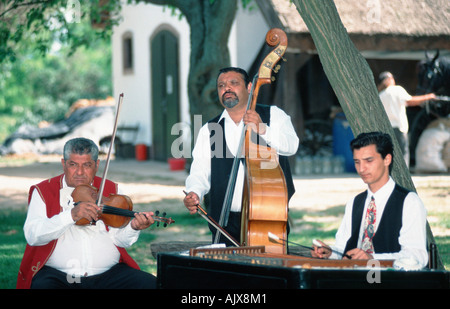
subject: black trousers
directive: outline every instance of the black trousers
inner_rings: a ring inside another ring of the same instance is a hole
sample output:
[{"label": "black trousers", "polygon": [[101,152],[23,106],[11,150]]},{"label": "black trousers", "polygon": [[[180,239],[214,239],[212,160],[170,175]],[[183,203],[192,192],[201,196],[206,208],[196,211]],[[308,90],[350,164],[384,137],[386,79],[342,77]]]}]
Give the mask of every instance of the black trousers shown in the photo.
[{"label": "black trousers", "polygon": [[152,289],[156,288],[156,277],[151,274],[133,268],[125,264],[119,263],[114,266],[109,270],[101,274],[87,277],[73,277],[52,267],[44,266],[34,277],[31,284],[31,289],[106,289]]}]

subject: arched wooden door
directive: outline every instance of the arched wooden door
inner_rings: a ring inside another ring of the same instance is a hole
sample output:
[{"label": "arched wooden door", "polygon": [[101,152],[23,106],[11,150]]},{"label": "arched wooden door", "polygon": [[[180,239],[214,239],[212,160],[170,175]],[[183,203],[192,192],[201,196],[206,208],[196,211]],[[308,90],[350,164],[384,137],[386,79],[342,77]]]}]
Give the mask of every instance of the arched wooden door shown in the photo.
[{"label": "arched wooden door", "polygon": [[165,160],[171,156],[171,145],[177,136],[171,135],[171,129],[174,124],[179,122],[180,117],[179,114],[179,94],[178,51],[178,39],[174,34],[167,30],[161,30],[151,39],[151,73],[152,119],[152,151],[155,160]]}]

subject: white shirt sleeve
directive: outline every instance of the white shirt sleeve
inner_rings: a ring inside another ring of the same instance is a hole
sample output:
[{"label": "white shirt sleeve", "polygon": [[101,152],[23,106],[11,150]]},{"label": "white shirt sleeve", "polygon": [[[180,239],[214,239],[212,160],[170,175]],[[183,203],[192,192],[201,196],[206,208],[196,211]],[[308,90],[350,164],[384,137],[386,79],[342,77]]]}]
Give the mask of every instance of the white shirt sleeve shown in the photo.
[{"label": "white shirt sleeve", "polygon": [[114,228],[110,227],[109,230],[109,234],[112,239],[114,244],[119,247],[127,248],[134,244],[138,239],[140,234],[140,230],[134,230],[131,226],[131,222],[124,227],[120,229],[118,228]]},{"label": "white shirt sleeve", "polygon": [[209,136],[210,136],[209,130],[207,125],[204,125],[199,131],[196,142],[194,148],[192,152],[192,161],[190,169],[190,173],[185,182],[187,192],[195,192],[198,196],[201,201],[205,194],[209,192],[210,186],[211,160],[211,152]]},{"label": "white shirt sleeve", "polygon": [[[338,252],[343,253],[345,249],[347,241],[348,241],[351,235],[352,217],[352,213],[354,198],[353,198],[346,203],[343,219],[335,237],[335,245],[331,247]],[[330,258],[335,259],[339,259],[343,257],[337,254],[333,252]]]},{"label": "white shirt sleeve", "polygon": [[[210,189],[211,169],[211,157],[210,134],[208,126],[204,125],[199,131],[192,154],[193,160],[191,166],[190,173],[186,180],[186,190],[189,192],[193,191],[198,195],[201,200]],[[299,139],[292,124],[291,119],[283,110],[275,106],[271,106],[271,114],[270,127],[267,126],[266,133],[262,136],[271,147],[277,150],[278,154],[287,156],[294,155],[298,149]],[[225,145],[215,145],[221,149],[217,153],[222,153],[221,151]],[[222,138],[217,138],[216,142],[222,142]],[[227,135],[227,139],[231,138]]]},{"label": "white shirt sleeve", "polygon": [[39,246],[44,245],[55,239],[59,238],[70,227],[76,223],[72,220],[71,210],[65,210],[50,218],[47,217],[46,206],[44,202],[41,198],[36,189],[32,192],[32,197],[29,203],[27,217],[24,226],[24,234],[28,244],[32,246]]},{"label": "white shirt sleeve", "polygon": [[271,106],[271,117],[270,126],[267,126],[266,133],[262,136],[266,141],[268,145],[277,150],[277,153],[281,155],[288,156],[294,155],[297,151],[299,144],[299,139],[292,124],[290,116],[286,114],[283,110],[275,106]]}]

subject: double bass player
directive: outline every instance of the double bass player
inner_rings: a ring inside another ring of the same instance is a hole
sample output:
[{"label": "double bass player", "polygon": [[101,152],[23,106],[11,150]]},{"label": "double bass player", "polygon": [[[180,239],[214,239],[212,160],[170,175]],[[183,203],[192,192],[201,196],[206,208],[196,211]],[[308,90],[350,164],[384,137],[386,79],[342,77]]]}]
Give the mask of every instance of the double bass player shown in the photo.
[{"label": "double bass player", "polygon": [[[289,199],[295,191],[287,157],[295,154],[300,143],[290,118],[283,110],[275,106],[256,105],[254,110],[247,109],[247,104],[251,91],[252,83],[246,71],[240,68],[230,67],[220,70],[217,79],[217,89],[219,100],[224,108],[222,113],[207,123],[200,129],[192,154],[193,159],[189,176],[186,180],[186,190],[187,194],[184,199],[184,204],[191,214],[197,213],[197,206],[208,193],[210,215],[215,221],[219,222],[229,178],[238,147],[241,132],[244,126],[251,124],[252,128],[265,143],[277,151],[286,182]],[[227,225],[222,227],[237,241],[241,243],[241,211],[244,177],[245,173],[243,163],[240,161],[238,169]],[[228,239],[221,234],[219,242],[232,245]],[[214,227],[210,226],[213,237],[217,232]],[[269,184],[266,190],[271,190]]]}]

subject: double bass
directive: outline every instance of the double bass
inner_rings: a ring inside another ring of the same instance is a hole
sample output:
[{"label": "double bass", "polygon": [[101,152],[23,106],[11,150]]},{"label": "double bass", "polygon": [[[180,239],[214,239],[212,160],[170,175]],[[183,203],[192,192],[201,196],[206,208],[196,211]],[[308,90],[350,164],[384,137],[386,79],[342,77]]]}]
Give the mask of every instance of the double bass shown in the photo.
[{"label": "double bass", "polygon": [[[222,226],[226,226],[231,205],[241,152],[245,157],[245,175],[242,205],[241,232],[241,246],[266,246],[266,252],[287,254],[287,241],[275,242],[268,237],[269,233],[275,234],[279,239],[287,240],[288,202],[287,186],[283,171],[279,163],[276,150],[267,145],[257,143],[257,135],[251,126],[246,126],[240,140],[238,151],[234,161],[226,193],[219,224]],[[281,59],[287,49],[287,37],[283,30],[274,27],[266,35],[266,44],[276,48],[266,56],[253,80],[252,87],[248,102],[247,109],[255,110],[260,87],[265,84],[272,83],[272,71],[277,71],[279,67],[275,68],[276,63]],[[215,243],[219,237],[217,232]]]}]

